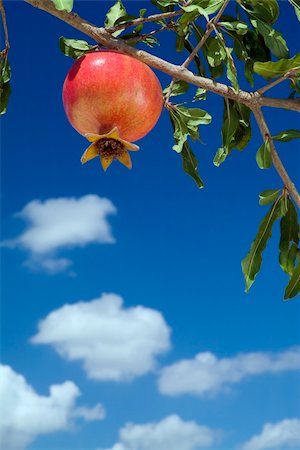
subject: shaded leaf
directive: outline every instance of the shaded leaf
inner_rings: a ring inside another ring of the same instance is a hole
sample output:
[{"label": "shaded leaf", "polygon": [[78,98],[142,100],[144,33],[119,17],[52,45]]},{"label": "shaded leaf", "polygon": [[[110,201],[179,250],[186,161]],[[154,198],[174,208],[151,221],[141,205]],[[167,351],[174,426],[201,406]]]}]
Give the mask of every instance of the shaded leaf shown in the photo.
[{"label": "shaded leaf", "polygon": [[272,139],[275,140],[283,142],[288,142],[293,139],[298,138],[300,138],[300,131],[298,130],[291,129],[282,132],[274,136],[272,136]]},{"label": "shaded leaf", "polygon": [[287,210],[285,214],[281,220],[280,225],[279,262],[281,267],[285,272],[291,276],[294,271],[294,267],[298,248],[299,238],[299,226],[297,212],[295,207],[290,198],[287,198]]},{"label": "shaded leaf", "polygon": [[282,76],[292,69],[300,68],[300,53],[297,53],[293,58],[287,59],[283,58],[278,61],[274,62],[270,61],[266,62],[258,62],[260,61],[255,62],[253,68],[255,72],[267,79],[270,79],[278,76]]},{"label": "shaded leaf", "polygon": [[199,88],[201,87],[197,88],[194,98],[194,100],[205,100],[206,98],[206,93],[207,91],[203,88]]},{"label": "shaded leaf", "polygon": [[187,142],[185,142],[181,153],[183,166],[184,171],[193,178],[199,188],[203,188],[204,187],[204,183],[198,173],[198,162],[196,157],[190,148]]},{"label": "shaded leaf", "polygon": [[89,45],[86,41],[82,40],[69,39],[62,37],[60,37],[59,42],[60,49],[64,54],[66,56],[72,57],[73,59],[77,59],[89,51],[94,50],[96,46]]},{"label": "shaded leaf", "polygon": [[[173,85],[170,97],[180,95],[186,93],[189,88],[189,84],[186,82],[182,80],[176,80]],[[169,91],[170,84],[163,90],[163,94],[166,95]]]},{"label": "shaded leaf", "polygon": [[248,27],[246,23],[241,21],[233,21],[225,22],[222,21],[218,22],[218,25],[223,27],[227,30],[230,31],[234,31],[239,35],[243,35],[247,33],[248,29]]},{"label": "shaded leaf", "polygon": [[260,147],[256,155],[256,161],[260,169],[265,169],[270,168],[272,164],[272,160],[270,144],[269,140],[266,140]]},{"label": "shaded leaf", "polygon": [[266,246],[268,241],[272,234],[272,228],[275,221],[281,217],[282,213],[281,205],[280,204],[283,200],[281,195],[273,204],[271,208],[260,224],[258,232],[252,244],[249,252],[242,262],[242,270],[244,275],[246,287],[246,291],[247,293],[254,282],[255,278],[259,271],[261,266],[262,260],[262,253]]},{"label": "shaded leaf", "polygon": [[288,0],[290,4],[294,7],[296,15],[299,21],[300,21],[300,0]]},{"label": "shaded leaf", "polygon": [[300,260],[299,260],[297,265],[296,266],[288,284],[285,290],[284,299],[289,299],[294,297],[299,293],[300,289]]},{"label": "shaded leaf", "polygon": [[277,198],[281,190],[281,189],[274,190],[274,189],[272,190],[266,190],[260,193],[259,196],[259,204],[263,206],[274,202]]},{"label": "shaded leaf", "polygon": [[207,60],[209,64],[211,67],[215,67],[219,65],[225,60],[227,56],[226,51],[224,47],[218,38],[213,38],[208,40],[208,43],[206,53]]},{"label": "shaded leaf", "polygon": [[258,19],[251,19],[252,24],[263,37],[265,43],[272,53],[279,58],[288,58],[289,54],[289,50],[285,41],[281,33],[275,30],[269,25]]},{"label": "shaded leaf", "polygon": [[277,0],[237,0],[241,7],[245,10],[250,14],[260,19],[265,22],[270,24],[274,23],[277,19],[279,14],[279,8]]},{"label": "shaded leaf", "polygon": [[52,1],[54,4],[56,9],[59,10],[66,10],[67,12],[71,12],[73,8],[73,4],[75,2],[72,0],[52,0]]},{"label": "shaded leaf", "polygon": [[11,91],[9,82],[7,82],[0,86],[0,115],[6,113],[8,105],[8,102],[10,94]]}]

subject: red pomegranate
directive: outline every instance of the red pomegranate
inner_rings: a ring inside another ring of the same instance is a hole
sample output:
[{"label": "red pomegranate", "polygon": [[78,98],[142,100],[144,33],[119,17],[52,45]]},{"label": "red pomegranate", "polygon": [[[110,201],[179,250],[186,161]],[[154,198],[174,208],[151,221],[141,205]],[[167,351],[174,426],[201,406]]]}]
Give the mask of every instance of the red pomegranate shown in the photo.
[{"label": "red pomegranate", "polygon": [[66,114],[72,126],[92,143],[83,154],[80,162],[84,163],[98,155],[105,171],[113,160],[117,159],[127,167],[131,169],[131,161],[127,150],[139,150],[138,146],[131,143],[145,136],[155,125],[160,115],[163,104],[163,99],[161,86],[157,77],[147,65],[132,57],[115,51],[96,51],[83,56],[74,63],[66,77],[63,87],[63,103]]}]

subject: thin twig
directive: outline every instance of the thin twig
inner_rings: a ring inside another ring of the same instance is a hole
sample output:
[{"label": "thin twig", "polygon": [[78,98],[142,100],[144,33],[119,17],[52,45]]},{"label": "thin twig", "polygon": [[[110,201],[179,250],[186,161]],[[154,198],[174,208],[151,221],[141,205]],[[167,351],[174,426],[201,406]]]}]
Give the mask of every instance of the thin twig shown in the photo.
[{"label": "thin twig", "polygon": [[277,152],[268,127],[263,114],[260,108],[253,108],[252,110],[256,119],[258,125],[260,129],[262,136],[264,140],[268,139],[270,146],[272,159],[274,166],[288,191],[291,196],[294,200],[298,207],[300,208],[300,196],[294,184],[290,178],[283,165]]},{"label": "thin twig", "polygon": [[263,87],[257,90],[257,93],[261,95],[270,89],[282,82],[288,79],[291,79],[300,72],[300,68],[298,67],[288,71],[286,74],[269,83]]},{"label": "thin twig", "polygon": [[4,1],[0,0],[0,12],[2,19],[3,26],[5,38],[5,47],[7,52],[10,47],[9,43],[8,30],[7,24],[5,11],[4,7],[3,2]]},{"label": "thin twig", "polygon": [[225,84],[213,81],[211,79],[196,75],[187,69],[169,62],[151,54],[143,50],[137,49],[127,44],[123,40],[112,37],[105,28],[100,28],[81,18],[78,14],[61,11],[56,9],[53,2],[49,0],[23,0],[27,3],[37,8],[47,12],[56,17],[95,40],[98,43],[109,49],[116,50],[129,55],[147,64],[151,67],[167,74],[174,78],[182,80],[216,94],[236,101],[245,104],[251,109],[260,106],[269,106],[279,108],[284,108],[300,112],[300,101],[297,99],[281,99],[262,97],[253,93],[241,90],[236,93],[233,88]]},{"label": "thin twig", "polygon": [[[182,68],[187,68],[190,63],[194,58],[202,47],[212,32],[215,26],[219,20],[230,0],[225,0],[217,15],[210,21],[207,23],[207,27],[205,32],[201,39],[193,50],[190,54],[182,64]],[[177,79],[173,78],[170,83],[168,91],[165,97],[165,104],[167,104],[171,95],[174,84],[176,80]]]},{"label": "thin twig", "polygon": [[157,34],[160,32],[168,29],[168,27],[164,26],[156,30],[152,30],[151,32],[126,39],[125,38],[126,43],[134,44],[142,41],[148,37],[152,37],[152,36]]},{"label": "thin twig", "polygon": [[126,22],[122,24],[119,24],[115,26],[106,28],[106,31],[110,33],[114,33],[115,31],[127,28],[141,24],[149,22],[153,22],[170,18],[183,14],[185,12],[182,10],[177,10],[179,11],[175,11],[164,13],[152,15],[145,17],[138,18],[131,21]]}]

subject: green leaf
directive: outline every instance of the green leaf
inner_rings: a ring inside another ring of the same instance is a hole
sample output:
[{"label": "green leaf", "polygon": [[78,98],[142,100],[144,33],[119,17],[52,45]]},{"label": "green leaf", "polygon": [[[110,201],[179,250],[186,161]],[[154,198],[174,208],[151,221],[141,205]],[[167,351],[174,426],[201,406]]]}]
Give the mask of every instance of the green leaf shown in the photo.
[{"label": "green leaf", "polygon": [[295,262],[298,248],[299,238],[299,226],[297,212],[295,207],[289,197],[287,200],[287,210],[285,214],[282,218],[280,224],[280,240],[279,247],[280,251],[279,258],[279,262],[282,269],[291,276],[293,275]]},{"label": "green leaf", "polygon": [[260,19],[265,22],[270,24],[274,23],[277,19],[279,14],[279,8],[277,0],[237,0],[241,7],[245,10],[250,14]]},{"label": "green leaf", "polygon": [[242,270],[244,275],[246,287],[246,291],[247,293],[254,282],[255,278],[259,271],[261,266],[262,260],[262,253],[266,246],[268,241],[272,234],[272,228],[275,221],[281,217],[282,213],[281,205],[280,204],[283,200],[281,195],[274,203],[269,211],[260,224],[258,232],[252,244],[249,252],[242,262]]},{"label": "green leaf", "polygon": [[205,100],[206,98],[206,93],[207,93],[206,89],[202,88],[198,87],[200,88],[197,88],[194,98],[195,102],[197,100]]},{"label": "green leaf", "polygon": [[[105,24],[106,28],[114,26],[118,19],[123,18],[127,16],[127,12],[121,0],[117,0],[115,4],[110,8],[106,15]],[[118,30],[112,34],[115,37],[121,34],[122,30]]]},{"label": "green leaf", "polygon": [[239,90],[239,86],[237,77],[237,73],[234,61],[228,49],[226,50],[227,56],[226,64],[227,70],[227,77],[230,82],[231,82],[232,86],[237,93]]},{"label": "green leaf", "polygon": [[11,77],[11,68],[7,58],[4,58],[0,60],[0,85],[2,85],[10,81]]},{"label": "green leaf", "polygon": [[222,62],[222,61],[226,60],[227,55],[224,47],[218,38],[213,38],[208,40],[208,43],[206,53],[207,60],[210,66],[213,67],[219,66]]},{"label": "green leaf", "polygon": [[204,187],[204,183],[198,173],[198,163],[197,159],[192,151],[189,146],[187,142],[185,142],[181,153],[183,166],[184,171],[193,178],[197,185],[200,189]]},{"label": "green leaf", "polygon": [[265,43],[272,53],[279,58],[288,58],[289,54],[289,50],[285,41],[281,33],[275,30],[269,25],[258,19],[251,19],[251,22],[254,28],[256,28],[258,32],[262,35]]},{"label": "green leaf", "polygon": [[289,299],[294,297],[299,293],[300,289],[300,259],[298,263],[296,266],[288,284],[285,290],[284,299]]},{"label": "green leaf", "polygon": [[288,0],[290,4],[294,7],[296,15],[299,21],[300,21],[300,0]]},{"label": "green leaf", "polygon": [[217,151],[213,161],[213,164],[218,167],[224,162],[228,154],[228,148],[224,147],[220,147]]},{"label": "green leaf", "polygon": [[246,23],[241,21],[232,21],[226,22],[221,21],[217,23],[219,24],[218,25],[223,27],[227,30],[236,32],[239,35],[243,35],[247,33],[248,31],[248,27]]},{"label": "green leaf", "polygon": [[272,164],[272,160],[270,144],[269,140],[266,140],[260,147],[256,155],[256,161],[260,169],[265,169],[270,168]]},{"label": "green leaf", "polygon": [[74,58],[72,59],[77,59],[89,51],[94,50],[96,46],[93,46],[89,45],[86,41],[82,40],[69,39],[62,37],[60,37],[59,42],[60,49],[66,57],[67,56]]},{"label": "green leaf", "polygon": [[255,62],[253,67],[255,72],[267,79],[270,79],[279,76],[283,76],[288,72],[293,69],[300,68],[300,53],[297,53],[293,58],[287,59],[283,58],[275,62],[270,61],[266,62],[258,62],[260,61]]},{"label": "green leaf", "polygon": [[0,86],[0,115],[6,113],[8,105],[8,102],[10,94],[11,91],[9,82],[7,82]]},{"label": "green leaf", "polygon": [[259,196],[259,204],[263,206],[274,202],[277,198],[281,190],[281,189],[274,190],[274,189],[272,190],[266,190],[260,193]]},{"label": "green leaf", "polygon": [[54,4],[56,9],[59,10],[66,10],[67,12],[71,12],[73,8],[73,5],[74,1],[72,0],[52,0]]},{"label": "green leaf", "polygon": [[275,140],[283,142],[288,142],[296,138],[300,138],[300,131],[298,130],[291,129],[282,132],[274,136],[272,136],[272,139]]},{"label": "green leaf", "polygon": [[[187,92],[189,88],[189,84],[186,82],[182,80],[176,80],[173,85],[170,97],[173,96],[175,96],[183,94]],[[163,91],[164,96],[165,95],[168,94],[170,85],[168,85]]]}]

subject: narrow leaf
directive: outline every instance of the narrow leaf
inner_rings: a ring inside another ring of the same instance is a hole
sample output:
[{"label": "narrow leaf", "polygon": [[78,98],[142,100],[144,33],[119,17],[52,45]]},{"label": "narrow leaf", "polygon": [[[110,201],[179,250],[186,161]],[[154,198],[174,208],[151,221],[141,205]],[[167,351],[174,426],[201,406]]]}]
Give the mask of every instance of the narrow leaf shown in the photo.
[{"label": "narrow leaf", "polygon": [[74,58],[72,59],[77,59],[89,51],[95,49],[95,46],[93,46],[89,45],[86,41],[82,40],[69,39],[62,37],[60,37],[59,42],[60,49],[65,56],[68,56]]},{"label": "narrow leaf", "polygon": [[184,171],[193,178],[197,185],[200,189],[204,187],[204,183],[202,179],[200,177],[198,173],[198,162],[196,157],[192,151],[186,141],[181,152],[183,167]]},{"label": "narrow leaf", "polygon": [[54,4],[56,9],[59,10],[66,10],[67,12],[71,12],[73,8],[73,5],[74,1],[72,0],[52,0]]},{"label": "narrow leaf", "polygon": [[299,21],[300,21],[300,0],[288,0],[290,4],[294,7],[296,15]]},{"label": "narrow leaf", "polygon": [[266,246],[268,241],[272,234],[272,228],[275,221],[281,217],[282,212],[280,203],[283,199],[280,196],[274,203],[269,211],[260,224],[258,232],[252,244],[249,252],[242,262],[242,270],[244,275],[246,286],[246,291],[247,293],[254,282],[256,276],[260,269],[262,261],[262,253]]},{"label": "narrow leaf", "polygon": [[265,43],[272,53],[279,58],[288,58],[289,54],[289,50],[285,41],[281,33],[275,30],[269,25],[258,19],[251,19],[252,24],[263,37]]},{"label": "narrow leaf", "polygon": [[271,151],[270,146],[269,140],[266,140],[260,147],[256,155],[256,161],[260,169],[266,169],[271,167],[272,163]]},{"label": "narrow leaf", "polygon": [[274,136],[272,136],[272,139],[275,140],[283,142],[288,142],[293,139],[298,138],[300,138],[300,131],[298,130],[291,129],[282,132]]},{"label": "narrow leaf", "polygon": [[288,284],[285,290],[284,299],[289,299],[294,297],[299,293],[300,289],[300,260],[299,260],[297,265],[296,266]]},{"label": "narrow leaf", "polygon": [[9,82],[6,83],[0,86],[0,115],[5,114],[7,110],[9,97],[11,91]]},{"label": "narrow leaf", "polygon": [[279,8],[277,0],[237,0],[241,7],[246,10],[249,14],[261,19],[262,20],[267,23],[273,23],[277,20],[279,13]]},{"label": "narrow leaf", "polygon": [[287,210],[286,214],[282,218],[280,224],[280,240],[279,247],[280,251],[279,256],[279,262],[282,269],[291,276],[293,274],[295,261],[297,253],[299,240],[299,226],[297,212],[294,205],[289,197],[287,200]]},{"label": "narrow leaf", "polygon": [[297,53],[293,58],[287,59],[283,58],[275,62],[270,61],[264,62],[259,61],[255,62],[253,68],[255,72],[267,79],[270,79],[276,77],[285,75],[289,71],[293,69],[300,68],[300,53]]},{"label": "narrow leaf", "polygon": [[260,193],[259,196],[259,204],[263,206],[274,202],[277,198],[281,190],[280,189],[274,190],[274,189],[272,190],[266,190]]},{"label": "narrow leaf", "polygon": [[220,147],[217,151],[213,161],[213,164],[217,167],[219,167],[225,160],[228,154],[228,149],[225,147]]}]

